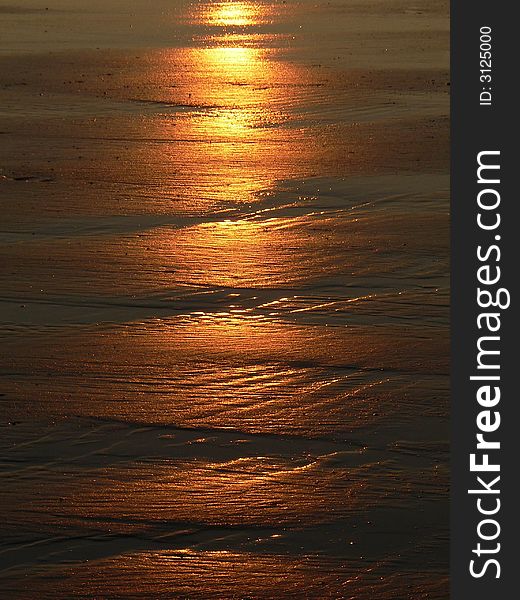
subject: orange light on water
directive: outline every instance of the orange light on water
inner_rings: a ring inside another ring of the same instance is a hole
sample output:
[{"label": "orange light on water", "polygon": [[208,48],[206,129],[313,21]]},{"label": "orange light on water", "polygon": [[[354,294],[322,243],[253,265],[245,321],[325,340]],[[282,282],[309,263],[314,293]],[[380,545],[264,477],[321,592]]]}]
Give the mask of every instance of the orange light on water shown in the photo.
[{"label": "orange light on water", "polygon": [[[183,178],[183,194],[194,185],[205,191],[193,198],[192,205],[209,199],[226,205],[254,201],[255,192],[270,188],[277,177],[282,162],[275,149],[293,133],[279,133],[273,128],[273,124],[283,123],[286,118],[284,107],[272,100],[273,93],[277,91],[276,82],[296,77],[290,67],[274,59],[270,51],[241,45],[231,36],[223,36],[220,45],[201,48],[163,51],[157,70],[164,72],[166,85],[168,73],[175,73],[179,84],[174,88],[172,102],[185,102],[193,109],[177,113],[174,119],[156,123],[159,128],[167,124],[177,138],[190,140],[190,144],[177,144],[174,152],[170,152],[169,146],[163,146],[164,155],[160,164],[169,164],[169,172],[182,172],[183,165],[192,165],[188,182]],[[179,64],[187,76],[178,75]],[[149,130],[147,136],[163,135]]]}]

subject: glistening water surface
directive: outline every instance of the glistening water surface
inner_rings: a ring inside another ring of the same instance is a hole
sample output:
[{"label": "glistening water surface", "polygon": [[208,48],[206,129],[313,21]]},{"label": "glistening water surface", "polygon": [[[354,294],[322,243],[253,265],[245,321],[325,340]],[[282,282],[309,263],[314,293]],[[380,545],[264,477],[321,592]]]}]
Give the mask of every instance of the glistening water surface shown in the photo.
[{"label": "glistening water surface", "polygon": [[392,0],[252,2],[109,0],[0,3],[0,172],[1,445],[3,532],[0,544],[0,587],[5,598],[101,598],[443,600],[447,597],[448,495],[448,100],[448,6],[446,2]]}]

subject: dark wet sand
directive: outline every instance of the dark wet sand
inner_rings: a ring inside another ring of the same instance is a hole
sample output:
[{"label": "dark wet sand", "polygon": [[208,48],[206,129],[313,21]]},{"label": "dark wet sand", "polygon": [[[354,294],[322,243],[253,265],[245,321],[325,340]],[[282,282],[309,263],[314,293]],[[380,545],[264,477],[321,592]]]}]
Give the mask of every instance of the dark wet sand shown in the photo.
[{"label": "dark wet sand", "polygon": [[0,23],[6,32],[0,47],[0,184],[1,462],[3,522],[0,546],[0,587],[2,598],[101,598],[443,600],[448,596],[448,135],[448,5],[433,1],[299,2],[146,2],[58,0],[47,6],[32,1],[0,6]]}]

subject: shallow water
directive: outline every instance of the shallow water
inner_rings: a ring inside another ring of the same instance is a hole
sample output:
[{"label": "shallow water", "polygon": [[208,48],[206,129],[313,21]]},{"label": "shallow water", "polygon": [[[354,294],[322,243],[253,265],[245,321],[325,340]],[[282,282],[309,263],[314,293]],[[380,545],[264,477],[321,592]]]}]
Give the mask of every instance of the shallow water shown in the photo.
[{"label": "shallow water", "polygon": [[0,6],[0,22],[5,28],[0,55],[1,323],[3,533],[0,548],[0,586],[10,598],[110,598],[268,598],[443,599],[447,596],[448,400],[448,5],[421,0],[412,7],[403,2],[190,2],[56,1],[47,7],[30,0],[19,6]]}]

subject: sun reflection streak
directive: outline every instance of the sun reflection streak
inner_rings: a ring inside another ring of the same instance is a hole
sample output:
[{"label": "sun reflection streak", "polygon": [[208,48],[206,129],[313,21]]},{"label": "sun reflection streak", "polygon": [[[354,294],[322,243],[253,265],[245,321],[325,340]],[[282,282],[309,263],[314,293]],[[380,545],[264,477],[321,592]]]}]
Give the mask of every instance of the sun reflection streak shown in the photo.
[{"label": "sun reflection streak", "polygon": [[[164,161],[171,164],[170,172],[180,172],[179,165],[193,165],[186,190],[192,187],[208,191],[212,198],[227,205],[254,201],[256,192],[272,187],[280,168],[281,158],[272,150],[286,140],[275,128],[289,118],[273,97],[273,82],[295,77],[286,64],[272,59],[268,51],[236,44],[235,40],[222,35],[221,45],[186,49],[181,53],[175,51],[164,51],[163,60],[174,75],[180,64],[190,75],[188,80],[182,82],[183,89],[175,92],[177,96],[173,101],[184,102],[189,109],[175,116],[175,135],[192,143],[177,146],[174,153],[165,154]],[[201,203],[201,194],[193,201]]]},{"label": "sun reflection streak", "polygon": [[246,2],[240,1],[228,0],[223,2],[206,4],[202,11],[201,20],[204,24],[212,26],[229,27],[244,27],[257,25],[265,20],[265,7],[258,3],[254,2]]},{"label": "sun reflection streak", "polygon": [[[172,159],[188,164],[202,165],[212,168],[190,178],[197,181],[199,189],[211,189],[212,195],[227,204],[254,202],[258,192],[274,185],[281,158],[273,150],[278,142],[272,125],[280,125],[288,118],[274,96],[281,82],[298,80],[298,74],[290,64],[276,59],[277,52],[251,44],[253,32],[241,32],[239,37],[227,28],[260,25],[269,15],[270,6],[254,2],[225,1],[200,4],[195,17],[201,25],[223,28],[218,33],[210,31],[202,48],[186,48],[184,64],[192,75],[189,87],[189,105],[198,109],[187,114],[178,124],[177,133],[183,125],[186,138],[196,142],[181,147],[182,157],[177,153]],[[243,219],[216,222],[186,229],[170,241],[176,255],[181,247],[189,250],[182,258],[187,282],[202,281],[206,284],[216,283],[225,287],[287,284],[288,273],[294,270],[291,257],[278,256],[278,251],[283,248],[288,235],[278,233],[272,228],[273,222],[261,223]],[[251,334],[250,327],[257,328],[259,324],[248,322],[247,326],[239,319],[220,319],[219,336],[241,339]],[[240,307],[231,307],[230,314],[242,313]],[[170,64],[176,64],[174,54]],[[179,235],[185,238],[180,244]]]}]

